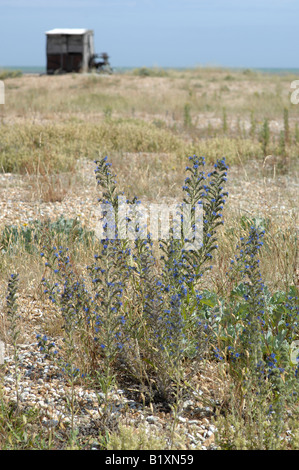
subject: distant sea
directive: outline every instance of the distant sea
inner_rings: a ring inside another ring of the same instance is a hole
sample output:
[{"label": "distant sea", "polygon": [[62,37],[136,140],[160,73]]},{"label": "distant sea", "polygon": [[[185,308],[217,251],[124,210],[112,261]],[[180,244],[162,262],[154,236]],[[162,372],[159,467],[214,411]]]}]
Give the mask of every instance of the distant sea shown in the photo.
[{"label": "distant sea", "polygon": [[30,74],[35,73],[37,74],[46,73],[46,68],[42,66],[1,66],[0,64],[0,72],[1,70],[6,71],[6,70],[11,71],[20,71],[24,74],[28,73]]},{"label": "distant sea", "polygon": [[[299,68],[265,68],[245,67],[239,68],[235,67],[215,66],[216,69],[221,68],[231,70],[244,70],[249,69],[253,71],[257,71],[262,73],[283,75],[288,74],[292,74],[299,75]],[[46,67],[44,66],[0,66],[0,70],[16,70],[20,71],[24,74],[42,74],[46,73]],[[138,66],[134,67],[113,67],[115,71],[119,73],[135,69],[136,68],[141,68]],[[182,70],[186,69],[190,70],[194,67],[156,67],[162,69],[173,69]],[[208,65],[207,68],[210,68]],[[193,68],[197,68],[196,66]]]}]

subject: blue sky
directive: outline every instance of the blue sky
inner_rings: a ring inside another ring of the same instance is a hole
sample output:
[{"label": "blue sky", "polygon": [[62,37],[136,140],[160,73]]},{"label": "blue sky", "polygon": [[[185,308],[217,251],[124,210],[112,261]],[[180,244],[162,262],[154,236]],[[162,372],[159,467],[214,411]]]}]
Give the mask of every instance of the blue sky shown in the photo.
[{"label": "blue sky", "polygon": [[278,67],[295,68],[299,67],[299,39],[298,34],[299,0],[84,0],[0,0],[0,66],[45,66],[45,31],[55,28],[86,28],[94,30],[96,53],[108,52],[113,67],[139,67],[143,66],[174,67],[192,67],[200,65],[212,65],[232,67]]}]

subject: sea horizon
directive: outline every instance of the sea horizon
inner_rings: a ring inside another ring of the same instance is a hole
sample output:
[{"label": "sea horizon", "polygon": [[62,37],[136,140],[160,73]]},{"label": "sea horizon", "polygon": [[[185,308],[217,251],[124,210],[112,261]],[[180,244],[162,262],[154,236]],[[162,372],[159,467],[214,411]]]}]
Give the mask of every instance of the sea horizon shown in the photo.
[{"label": "sea horizon", "polygon": [[[166,66],[135,66],[116,66],[112,68],[119,73],[127,71],[145,67],[150,69],[173,70],[189,70],[201,68],[214,69],[212,68],[219,69],[237,71],[251,70],[263,73],[282,74],[299,74],[299,68],[285,67],[235,67],[216,65],[198,65],[186,67],[180,66],[172,66],[174,67]],[[0,71],[19,71],[25,74],[46,74],[46,66],[37,66],[39,65],[27,66],[18,65],[12,66],[4,66],[0,65]]]}]

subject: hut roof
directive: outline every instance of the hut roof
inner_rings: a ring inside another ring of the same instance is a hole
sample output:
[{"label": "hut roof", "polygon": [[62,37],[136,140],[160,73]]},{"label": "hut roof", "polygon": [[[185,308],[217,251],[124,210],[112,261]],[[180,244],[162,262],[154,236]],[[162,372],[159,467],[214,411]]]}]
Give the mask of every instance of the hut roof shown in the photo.
[{"label": "hut roof", "polygon": [[45,34],[48,35],[82,35],[89,31],[91,31],[87,29],[77,28],[72,29],[70,28],[58,28],[47,31]]}]

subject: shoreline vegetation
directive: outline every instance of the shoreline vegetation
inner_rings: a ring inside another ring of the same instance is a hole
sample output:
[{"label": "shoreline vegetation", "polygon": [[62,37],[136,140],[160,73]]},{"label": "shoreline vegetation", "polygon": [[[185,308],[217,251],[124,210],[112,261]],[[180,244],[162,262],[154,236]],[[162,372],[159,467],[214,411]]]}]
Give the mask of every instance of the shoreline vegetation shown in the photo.
[{"label": "shoreline vegetation", "polygon": [[[113,68],[117,73],[126,72],[143,69],[154,70],[177,71],[188,70],[192,71],[198,69],[214,70],[219,69],[228,71],[239,72],[245,71],[260,72],[268,74],[299,74],[299,68],[293,67],[232,67],[228,66],[208,65],[200,65],[182,67],[175,67],[167,66],[169,67],[151,66],[129,66],[131,67],[123,66],[117,66]],[[46,72],[46,67],[41,65],[24,66],[20,65],[8,66],[0,66],[0,71],[19,71],[25,74],[28,73],[42,73]]]}]

